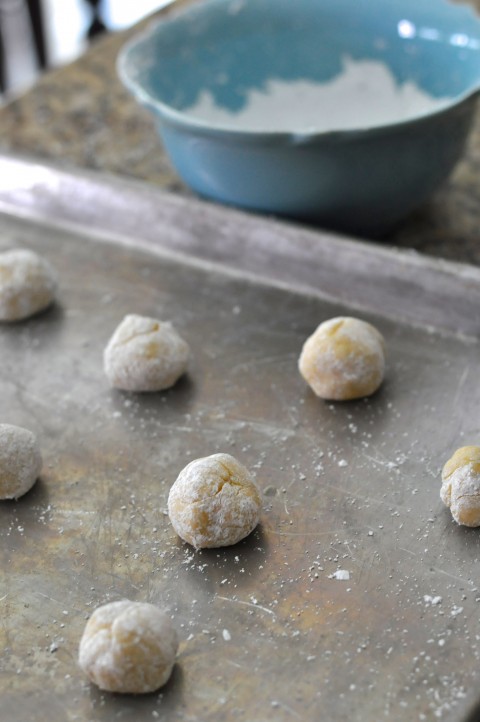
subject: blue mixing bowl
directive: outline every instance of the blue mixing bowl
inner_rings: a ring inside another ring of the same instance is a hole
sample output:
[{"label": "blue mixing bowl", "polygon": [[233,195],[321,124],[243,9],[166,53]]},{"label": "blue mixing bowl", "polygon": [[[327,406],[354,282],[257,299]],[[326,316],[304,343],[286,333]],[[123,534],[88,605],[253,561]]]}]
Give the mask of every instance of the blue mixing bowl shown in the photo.
[{"label": "blue mixing bowl", "polygon": [[480,19],[470,7],[445,0],[205,0],[153,25],[123,48],[118,59],[119,76],[141,104],[152,110],[166,151],[182,179],[200,194],[236,206],[316,221],[331,228],[369,235],[384,234],[421,203],[445,180],[461,155],[473,115],[480,77]]}]

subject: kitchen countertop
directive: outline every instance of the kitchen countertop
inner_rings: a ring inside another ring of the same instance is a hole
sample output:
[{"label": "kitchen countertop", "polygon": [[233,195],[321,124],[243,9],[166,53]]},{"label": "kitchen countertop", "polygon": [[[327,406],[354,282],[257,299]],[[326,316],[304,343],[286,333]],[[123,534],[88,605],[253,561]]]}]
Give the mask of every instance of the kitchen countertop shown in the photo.
[{"label": "kitchen countertop", "polygon": [[[68,167],[77,166],[135,178],[156,184],[165,190],[186,195],[190,193],[172,169],[164,153],[150,114],[139,106],[124,88],[118,79],[115,66],[117,54],[124,43],[151,19],[147,19],[132,29],[100,38],[77,62],[45,73],[30,91],[0,108],[0,150],[57,162]],[[381,241],[446,259],[480,265],[480,110],[479,106],[466,152],[449,180],[435,196],[418,210],[396,232]],[[480,11],[480,0],[471,1]],[[158,14],[172,11],[168,8]],[[186,4],[191,0],[179,0]]]}]

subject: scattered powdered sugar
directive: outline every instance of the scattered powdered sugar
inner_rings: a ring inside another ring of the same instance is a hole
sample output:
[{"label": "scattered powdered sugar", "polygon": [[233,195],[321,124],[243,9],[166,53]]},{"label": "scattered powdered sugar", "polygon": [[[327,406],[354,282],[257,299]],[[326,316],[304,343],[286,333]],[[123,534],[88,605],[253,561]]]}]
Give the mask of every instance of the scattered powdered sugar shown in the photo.
[{"label": "scattered powdered sugar", "polygon": [[424,595],[424,599],[425,603],[432,606],[436,606],[442,602],[442,597],[440,596],[436,596]]},{"label": "scattered powdered sugar", "polygon": [[329,578],[338,580],[339,581],[346,581],[350,580],[350,572],[344,569],[340,569],[336,571],[331,575],[329,575]]}]

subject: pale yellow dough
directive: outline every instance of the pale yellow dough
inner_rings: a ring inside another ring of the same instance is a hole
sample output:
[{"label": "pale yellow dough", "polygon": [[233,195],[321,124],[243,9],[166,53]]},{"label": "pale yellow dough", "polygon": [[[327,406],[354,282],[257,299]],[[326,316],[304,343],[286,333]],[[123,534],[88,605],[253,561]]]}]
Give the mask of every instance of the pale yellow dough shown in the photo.
[{"label": "pale yellow dough", "polygon": [[0,321],[6,321],[11,322],[25,319],[45,309],[53,302],[57,286],[56,274],[50,263],[33,251],[25,249],[18,249],[0,253]]},{"label": "pale yellow dough", "polygon": [[138,694],[152,692],[160,688],[168,681],[174,665],[178,648],[177,634],[169,617],[157,607],[151,604],[124,600],[107,604],[96,609],[87,623],[79,647],[79,665],[90,680],[102,690],[113,692]]},{"label": "pale yellow dough", "polygon": [[251,533],[258,523],[261,510],[261,497],[259,489],[247,469],[229,454],[220,453],[194,460],[184,468],[171,488],[168,499],[168,513],[174,529],[181,538],[196,548],[212,548],[233,545]]},{"label": "pale yellow dough", "polygon": [[104,352],[104,369],[111,386],[118,389],[137,392],[152,392],[164,390],[174,385],[187,369],[190,353],[189,346],[180,336],[170,322],[163,322],[153,318],[132,314],[126,316],[114,332]]},{"label": "pale yellow dough", "polygon": [[17,499],[30,490],[39,476],[42,466],[42,458],[37,439],[34,433],[24,428],[7,424],[0,424],[0,499]]},{"label": "pale yellow dough", "polygon": [[349,317],[336,317],[322,323],[304,344],[299,360],[299,371],[316,395],[324,399],[343,401],[369,396],[377,390],[383,381],[385,370],[385,346],[383,337],[375,327],[360,319]]},{"label": "pale yellow dough", "polygon": [[480,527],[480,446],[466,446],[458,449],[446,463],[442,471],[442,484],[440,495],[443,502],[450,510],[455,521],[459,524],[471,527]]}]

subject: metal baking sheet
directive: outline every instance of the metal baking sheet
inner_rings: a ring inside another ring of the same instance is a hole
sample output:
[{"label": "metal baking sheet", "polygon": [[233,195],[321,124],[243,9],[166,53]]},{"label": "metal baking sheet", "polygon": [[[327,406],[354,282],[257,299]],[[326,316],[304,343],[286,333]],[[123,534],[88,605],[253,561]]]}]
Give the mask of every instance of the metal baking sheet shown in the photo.
[{"label": "metal baking sheet", "polygon": [[[0,157],[0,248],[31,247],[52,261],[60,277],[59,301],[48,311],[26,322],[0,326],[2,421],[29,427],[38,434],[45,462],[41,478],[25,498],[0,504],[1,721],[97,722],[162,720],[263,722],[268,721],[462,720],[477,691],[480,648],[479,530],[457,527],[439,500],[439,472],[445,460],[460,445],[479,442],[479,270],[435,262],[198,202],[176,199],[142,185]],[[182,643],[171,681],[158,693],[141,697],[104,694],[88,683],[76,665],[77,645],[86,620],[96,605],[125,597],[164,606],[173,616]],[[220,451],[232,453],[254,472],[265,497],[261,525],[247,540],[231,548],[196,552],[177,540],[165,512],[168,489],[189,460]],[[360,315],[378,326],[388,342],[388,374],[383,388],[371,399],[334,405],[315,398],[297,373],[297,360],[303,341],[322,320],[340,314]],[[189,374],[167,393],[136,395],[110,390],[102,370],[102,349],[123,315],[134,312],[172,320],[194,350]],[[337,570],[348,571],[349,580],[336,579]]]}]

